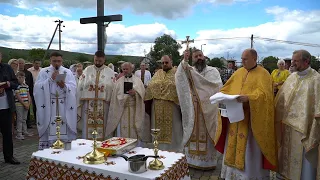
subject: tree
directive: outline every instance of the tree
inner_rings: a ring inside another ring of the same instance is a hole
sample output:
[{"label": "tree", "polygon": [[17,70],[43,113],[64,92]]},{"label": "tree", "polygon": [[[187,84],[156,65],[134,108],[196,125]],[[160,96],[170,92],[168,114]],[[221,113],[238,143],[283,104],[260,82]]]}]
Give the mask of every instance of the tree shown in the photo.
[{"label": "tree", "polygon": [[311,63],[310,61],[311,68],[316,69],[314,70],[319,70],[320,66],[320,58],[318,61],[317,58],[314,56],[311,57]]},{"label": "tree", "polygon": [[150,62],[150,70],[152,71],[157,67],[157,63],[156,61],[160,60],[163,55],[167,55],[171,56],[173,61],[173,65],[178,65],[180,62],[180,55],[179,50],[181,47],[181,45],[169,35],[165,34],[161,36],[156,38],[155,40],[155,44],[151,50],[150,53],[150,55],[152,58]]},{"label": "tree", "polygon": [[[31,61],[35,59],[39,59],[39,60],[43,59],[44,56],[46,52],[44,49],[38,48],[34,48],[30,50],[29,53],[29,60],[31,60]],[[49,57],[48,53],[46,59],[50,58]]]},{"label": "tree", "polygon": [[82,54],[79,54],[75,59],[80,62],[85,62],[90,60],[88,57]]},{"label": "tree", "polygon": [[46,67],[50,66],[50,61],[48,60],[44,60],[42,64],[42,67]]},{"label": "tree", "polygon": [[262,64],[265,68],[270,70],[271,73],[274,69],[277,69],[277,63],[279,59],[278,57],[270,56],[267,57],[262,60]]},{"label": "tree", "polygon": [[216,57],[212,58],[214,59],[209,60],[208,65],[211,66],[216,67],[221,69],[224,68],[224,64],[222,60],[220,58]]},{"label": "tree", "polygon": [[23,51],[9,51],[8,57],[10,58],[8,59],[16,59],[20,58],[27,59],[27,56],[26,55],[21,52]]}]

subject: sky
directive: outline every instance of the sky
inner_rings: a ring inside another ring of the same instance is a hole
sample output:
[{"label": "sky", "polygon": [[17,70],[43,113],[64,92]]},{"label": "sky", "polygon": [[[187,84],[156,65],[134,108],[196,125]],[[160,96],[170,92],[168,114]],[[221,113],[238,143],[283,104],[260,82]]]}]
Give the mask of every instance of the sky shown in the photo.
[{"label": "sky", "polygon": [[[239,60],[243,50],[250,47],[250,35],[254,36],[253,47],[257,50],[260,59],[269,56],[276,56],[282,58],[291,57],[294,50],[305,49],[315,56],[320,55],[320,0],[228,0],[163,0],[159,1],[153,0],[105,0],[105,15],[123,14],[123,21],[110,23],[106,29],[107,39],[106,53],[112,55],[126,55],[143,56],[150,51],[155,39],[164,34],[169,34],[180,43],[188,36],[196,41],[189,46],[202,49],[205,55],[211,58],[218,57],[233,58]],[[97,24],[80,24],[80,18],[97,16],[97,0],[0,0],[0,46],[20,49],[47,48],[56,26],[55,20],[64,20],[61,34],[62,40],[62,50],[94,54],[97,48]],[[57,33],[50,48],[58,50],[58,35]],[[186,45],[182,45],[181,54]]]}]

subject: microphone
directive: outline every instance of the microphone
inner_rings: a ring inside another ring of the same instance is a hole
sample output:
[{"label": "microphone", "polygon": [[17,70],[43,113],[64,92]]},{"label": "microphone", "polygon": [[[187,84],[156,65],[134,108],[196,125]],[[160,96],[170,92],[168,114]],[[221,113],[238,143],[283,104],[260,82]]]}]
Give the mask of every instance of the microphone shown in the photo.
[{"label": "microphone", "polygon": [[59,70],[59,66],[56,66],[55,69],[58,70]]}]

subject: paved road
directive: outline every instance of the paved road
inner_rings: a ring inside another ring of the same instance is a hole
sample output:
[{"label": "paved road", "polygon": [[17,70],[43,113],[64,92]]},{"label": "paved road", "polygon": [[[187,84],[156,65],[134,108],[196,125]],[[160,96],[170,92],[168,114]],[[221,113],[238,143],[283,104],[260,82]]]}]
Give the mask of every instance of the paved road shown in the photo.
[{"label": "paved road", "polygon": [[[34,151],[37,151],[38,141],[38,137],[36,136],[36,130],[35,128],[30,130],[30,132],[34,133],[35,135],[24,140],[18,140],[14,138],[14,154],[17,159],[21,162],[21,165],[13,165],[5,164],[3,159],[2,150],[2,137],[0,134],[0,151],[1,155],[0,162],[0,180],[24,180],[28,169],[29,161],[31,156]],[[190,174],[192,178],[192,180],[217,180],[220,172],[220,168],[219,168],[214,171],[201,171],[193,169],[190,169]]]}]

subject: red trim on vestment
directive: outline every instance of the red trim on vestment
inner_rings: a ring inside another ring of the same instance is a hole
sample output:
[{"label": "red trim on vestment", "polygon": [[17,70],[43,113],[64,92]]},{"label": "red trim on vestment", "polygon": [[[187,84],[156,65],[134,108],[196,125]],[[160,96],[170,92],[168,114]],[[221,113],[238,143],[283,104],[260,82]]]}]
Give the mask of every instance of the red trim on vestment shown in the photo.
[{"label": "red trim on vestment", "polygon": [[[215,147],[216,150],[223,154],[224,153],[224,149],[226,141],[227,133],[227,128],[229,124],[229,119],[221,116],[222,124],[222,131],[219,139],[218,142]],[[276,170],[276,166],[274,166],[266,159],[264,155],[262,155],[263,157],[263,168],[266,169],[275,171]]]}]

